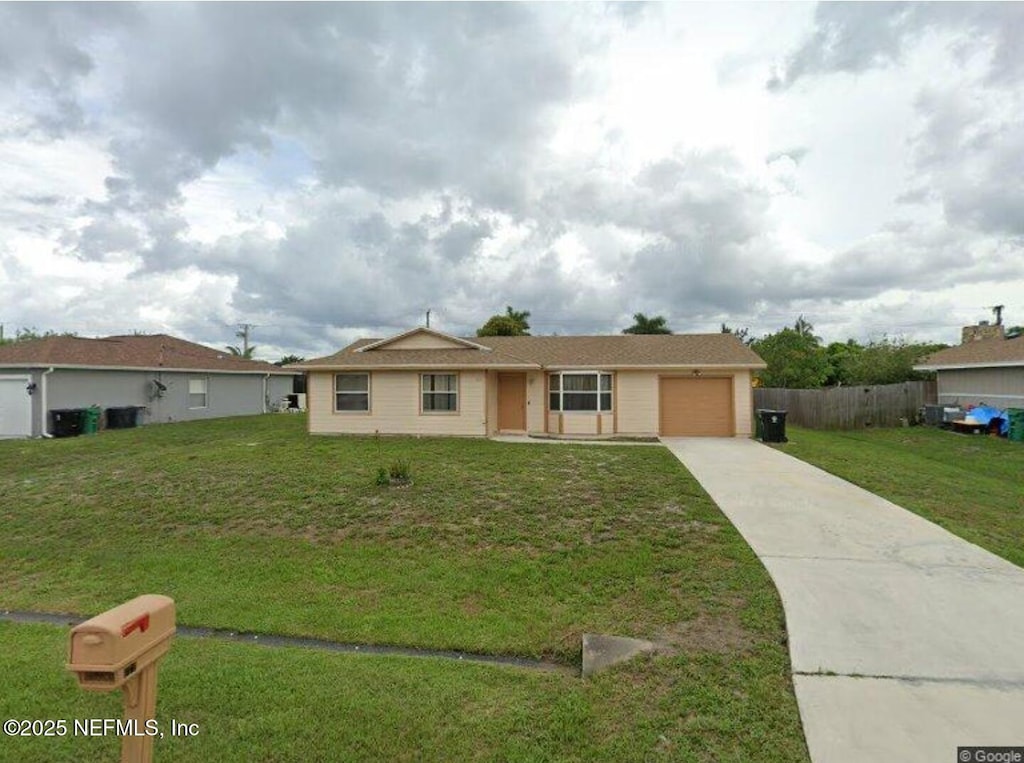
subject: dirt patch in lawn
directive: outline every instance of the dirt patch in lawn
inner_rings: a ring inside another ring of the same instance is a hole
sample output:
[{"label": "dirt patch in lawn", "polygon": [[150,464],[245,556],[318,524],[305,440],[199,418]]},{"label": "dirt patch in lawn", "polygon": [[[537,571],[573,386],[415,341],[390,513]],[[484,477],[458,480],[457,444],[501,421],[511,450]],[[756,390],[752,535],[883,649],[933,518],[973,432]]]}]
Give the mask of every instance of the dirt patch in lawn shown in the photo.
[{"label": "dirt patch in lawn", "polygon": [[707,652],[718,654],[748,653],[758,641],[756,635],[743,627],[738,618],[733,614],[729,613],[712,617],[704,614],[699,615],[695,619],[679,623],[659,631],[654,640],[658,648],[659,653],[671,656],[682,653]]}]

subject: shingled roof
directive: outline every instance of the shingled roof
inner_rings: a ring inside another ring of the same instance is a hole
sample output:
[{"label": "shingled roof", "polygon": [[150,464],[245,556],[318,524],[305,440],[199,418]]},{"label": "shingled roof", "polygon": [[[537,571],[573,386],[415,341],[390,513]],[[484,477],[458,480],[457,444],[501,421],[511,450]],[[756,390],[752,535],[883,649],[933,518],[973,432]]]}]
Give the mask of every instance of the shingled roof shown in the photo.
[{"label": "shingled roof", "polygon": [[70,336],[54,336],[0,346],[0,367],[136,368],[154,370],[179,370],[220,372],[290,374],[294,373],[268,363],[240,358],[215,349],[163,334],[114,336],[103,338],[85,338]]},{"label": "shingled roof", "polygon": [[731,334],[706,334],[585,336],[475,337],[463,340],[481,345],[484,349],[462,348],[391,350],[379,350],[368,347],[383,341],[379,339],[362,339],[329,356],[294,365],[303,369],[470,367],[553,369],[579,368],[708,367],[765,368],[766,364],[748,347]]},{"label": "shingled roof", "polygon": [[993,338],[977,341],[971,341],[961,345],[941,350],[925,358],[915,369],[920,370],[937,370],[951,368],[1007,366],[1024,366],[1024,335],[1010,339]]}]

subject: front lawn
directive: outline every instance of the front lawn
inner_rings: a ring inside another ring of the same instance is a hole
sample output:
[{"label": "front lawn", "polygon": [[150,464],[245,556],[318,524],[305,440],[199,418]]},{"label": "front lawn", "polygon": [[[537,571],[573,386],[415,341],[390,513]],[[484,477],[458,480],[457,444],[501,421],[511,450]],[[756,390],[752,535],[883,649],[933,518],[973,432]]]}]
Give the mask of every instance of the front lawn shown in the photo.
[{"label": "front lawn", "polygon": [[817,431],[791,427],[788,433],[790,442],[781,447],[784,451],[871,491],[1020,566],[1024,564],[1024,445],[980,435],[964,435],[929,427],[849,431]]},{"label": "front lawn", "polygon": [[[656,640],[663,652],[586,683],[573,676],[405,659],[312,653],[178,640],[161,674],[161,716],[200,716],[209,736],[199,756],[190,739],[166,747],[172,759],[235,759],[240,745],[249,759],[302,760],[322,757],[301,723],[333,724],[329,743],[353,759],[557,759],[806,760],[789,673],[781,606],[768,576],[744,541],[684,469],[663,448],[504,444],[477,440],[392,438],[312,438],[304,433],[304,417],[280,415],[150,427],[66,440],[0,443],[0,608],[93,614],[145,591],[174,596],[182,624],[372,643],[546,657],[577,666],[582,632],[612,633]],[[43,626],[0,626],[0,672],[20,678],[0,691],[4,717],[60,717],[83,701],[62,671],[64,631]],[[410,462],[414,484],[406,489],[375,486],[376,469],[397,460]],[[246,697],[226,703],[212,686],[226,663],[237,665],[236,692]],[[260,715],[261,706],[278,704],[276,689],[288,696],[289,707]],[[47,747],[21,746],[17,759],[46,754]],[[385,729],[400,729],[389,747],[377,737]],[[343,692],[335,704],[324,697]]]}]

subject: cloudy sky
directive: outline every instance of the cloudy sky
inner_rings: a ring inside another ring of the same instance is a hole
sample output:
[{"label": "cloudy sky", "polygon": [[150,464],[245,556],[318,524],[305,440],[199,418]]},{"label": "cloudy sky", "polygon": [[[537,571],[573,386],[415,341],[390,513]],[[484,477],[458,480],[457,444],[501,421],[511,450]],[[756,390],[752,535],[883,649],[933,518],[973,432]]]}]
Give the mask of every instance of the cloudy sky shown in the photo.
[{"label": "cloudy sky", "polygon": [[0,321],[9,333],[24,326],[94,335],[163,331],[212,345],[235,343],[237,323],[251,323],[260,358],[325,355],[358,336],[382,336],[422,323],[429,307],[434,327],[468,333],[507,305],[531,311],[534,333],[618,333],[636,311],[665,315],[676,332],[716,331],[722,321],[761,334],[806,317],[827,340],[889,336],[956,342],[960,326],[991,317],[988,306],[1005,304],[1008,324],[1024,324],[1024,47],[1024,4],[357,4],[2,4],[0,8]]}]

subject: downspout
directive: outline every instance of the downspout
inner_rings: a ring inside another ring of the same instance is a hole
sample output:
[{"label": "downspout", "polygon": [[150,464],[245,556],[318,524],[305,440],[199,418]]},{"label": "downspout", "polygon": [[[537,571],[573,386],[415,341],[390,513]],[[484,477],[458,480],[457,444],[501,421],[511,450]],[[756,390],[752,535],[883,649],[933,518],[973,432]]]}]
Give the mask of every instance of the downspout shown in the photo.
[{"label": "downspout", "polygon": [[47,376],[55,370],[54,366],[46,370],[41,376],[41,424],[42,437],[51,438],[54,436],[48,432],[48,417],[47,394]]},{"label": "downspout", "polygon": [[264,414],[269,412],[269,380],[271,375],[270,373],[266,373],[263,380],[263,412]]}]

